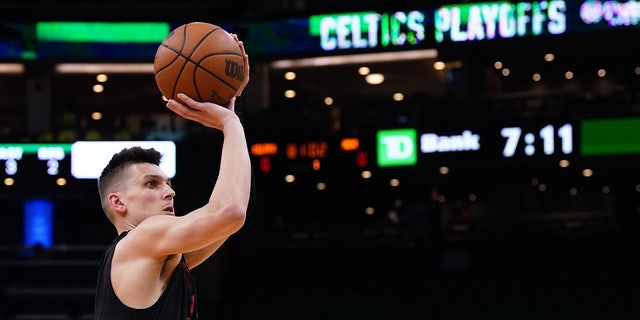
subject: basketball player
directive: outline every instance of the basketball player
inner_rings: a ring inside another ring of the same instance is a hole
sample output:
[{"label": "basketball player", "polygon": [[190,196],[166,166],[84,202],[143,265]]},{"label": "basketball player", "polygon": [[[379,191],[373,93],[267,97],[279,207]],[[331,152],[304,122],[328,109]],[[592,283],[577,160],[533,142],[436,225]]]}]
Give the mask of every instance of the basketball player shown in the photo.
[{"label": "basketball player", "polygon": [[[168,177],[159,167],[162,155],[155,150],[136,147],[125,149],[114,155],[103,171],[97,183],[102,206],[108,218],[119,234],[104,254],[100,266],[95,301],[95,320],[151,319],[156,320],[198,320],[198,299],[194,281],[189,271],[199,265],[214,254],[226,240],[243,226],[248,208],[252,181],[250,160],[243,126],[235,111],[235,96],[226,106],[196,101],[180,93],[178,97],[184,104],[172,99],[167,102],[167,107],[181,117],[221,131],[224,137],[218,177],[207,204],[189,213],[177,217],[173,202],[175,194]],[[244,53],[243,43],[233,35],[240,45]],[[249,80],[247,75],[240,93]],[[245,62],[248,67],[248,57],[245,52]]]}]

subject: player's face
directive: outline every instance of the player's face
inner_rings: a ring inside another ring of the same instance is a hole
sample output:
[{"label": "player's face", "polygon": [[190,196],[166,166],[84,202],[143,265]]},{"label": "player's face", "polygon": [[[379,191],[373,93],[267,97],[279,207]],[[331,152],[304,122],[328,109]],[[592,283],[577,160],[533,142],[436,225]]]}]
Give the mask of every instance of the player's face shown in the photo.
[{"label": "player's face", "polygon": [[150,216],[157,215],[175,215],[173,204],[175,193],[171,185],[171,182],[167,175],[161,170],[159,166],[148,163],[141,163],[130,166],[127,173],[128,179],[124,182],[125,187],[120,200],[125,204],[127,211],[138,223]]}]

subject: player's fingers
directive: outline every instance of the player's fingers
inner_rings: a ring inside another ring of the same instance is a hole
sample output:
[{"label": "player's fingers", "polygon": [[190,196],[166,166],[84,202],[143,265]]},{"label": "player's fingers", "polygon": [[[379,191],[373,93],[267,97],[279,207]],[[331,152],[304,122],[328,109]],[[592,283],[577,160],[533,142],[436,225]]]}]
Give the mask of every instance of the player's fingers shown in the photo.
[{"label": "player's fingers", "polygon": [[193,99],[187,95],[183,93],[178,93],[176,96],[176,97],[189,107],[196,109],[198,109],[200,106],[201,102],[197,101]]},{"label": "player's fingers", "polygon": [[249,61],[248,62],[249,58],[248,54],[246,54],[246,52],[243,41],[241,41],[238,37],[238,35],[234,33],[230,33],[230,34],[238,44],[240,48],[243,55],[244,65],[247,67],[244,71],[244,77],[243,81],[237,91],[236,96],[241,96],[243,92],[249,81],[250,68]]},{"label": "player's fingers", "polygon": [[[246,68],[247,69],[243,70],[244,74],[244,78],[238,91],[236,95],[237,96],[241,96],[250,79],[250,71],[249,56],[245,53],[243,57]],[[244,53],[244,48],[243,51]]]},{"label": "player's fingers", "polygon": [[184,117],[186,112],[194,109],[187,105],[175,99],[169,99],[166,104],[167,109],[168,108],[177,114]]}]

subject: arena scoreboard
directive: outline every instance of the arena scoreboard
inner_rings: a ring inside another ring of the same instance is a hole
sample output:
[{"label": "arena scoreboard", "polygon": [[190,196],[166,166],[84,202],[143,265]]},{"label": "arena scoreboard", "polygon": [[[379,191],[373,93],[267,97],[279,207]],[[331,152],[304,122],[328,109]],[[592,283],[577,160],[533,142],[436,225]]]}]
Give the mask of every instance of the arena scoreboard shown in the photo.
[{"label": "arena scoreboard", "polygon": [[455,129],[448,128],[444,129],[432,128],[420,130],[413,128],[387,129],[376,131],[377,161],[379,167],[406,166],[417,165],[419,160],[450,159],[465,158],[471,160],[482,160],[497,161],[507,159],[521,159],[533,157],[542,157],[565,156],[573,155],[575,151],[575,133],[576,125],[570,122],[546,122],[542,123],[515,124],[492,127],[462,127]]},{"label": "arena scoreboard", "polygon": [[[73,143],[0,143],[0,165],[2,169],[0,176],[4,179],[10,178],[16,180],[24,178],[29,181],[39,181],[52,178],[96,179],[113,154],[123,149],[134,145],[149,148],[154,148],[163,154],[161,168],[172,178],[176,173],[176,144],[171,141],[78,141]],[[10,183],[5,179],[5,184]]]},{"label": "arena scoreboard", "polygon": [[[251,145],[251,155],[258,157],[261,172],[270,172],[272,167],[299,168],[301,163],[309,169],[317,170],[321,169],[320,163],[343,161],[349,161],[359,167],[405,167],[440,164],[446,165],[448,161],[473,164],[481,163],[510,164],[528,166],[528,160],[578,158],[640,154],[640,118],[628,117],[617,118],[570,120],[531,120],[464,126],[456,126],[452,125],[416,128],[412,127],[384,128],[356,137],[345,137],[338,139],[318,139],[310,141],[281,141],[257,142]],[[350,163],[341,163],[345,168],[349,168]]]},{"label": "arena scoreboard", "polygon": [[[382,128],[363,132],[356,136],[334,137],[329,138],[320,136],[316,139],[302,140],[293,138],[275,141],[250,141],[250,152],[258,169],[264,173],[294,170],[298,173],[320,171],[326,169],[337,170],[409,167],[444,165],[453,162],[460,164],[509,164],[526,167],[535,159],[585,158],[640,154],[640,117],[621,117],[574,120],[535,121],[531,120],[497,124],[493,123],[475,126],[443,124],[431,127]],[[192,151],[181,148],[172,141],[79,141],[72,143],[0,143],[0,179],[18,179],[23,178],[36,182],[54,178],[77,179],[96,179],[104,166],[113,154],[125,147],[136,145],[155,148],[163,154],[162,168],[172,178],[176,172],[176,153]]]},{"label": "arena scoreboard", "polygon": [[35,175],[51,176],[55,176],[60,174],[62,168],[68,167],[71,144],[55,143],[4,143],[0,145],[0,161],[4,161],[3,172],[4,176],[13,176],[21,174],[25,171]]}]

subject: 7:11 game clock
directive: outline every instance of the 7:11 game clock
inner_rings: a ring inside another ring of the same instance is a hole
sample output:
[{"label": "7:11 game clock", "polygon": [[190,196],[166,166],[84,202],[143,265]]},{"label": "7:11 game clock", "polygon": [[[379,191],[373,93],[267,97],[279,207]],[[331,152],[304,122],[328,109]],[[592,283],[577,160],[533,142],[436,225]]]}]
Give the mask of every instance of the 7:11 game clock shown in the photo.
[{"label": "7:11 game clock", "polygon": [[500,134],[505,140],[502,149],[502,156],[506,158],[510,158],[522,155],[529,156],[533,156],[539,154],[549,155],[562,154],[567,155],[573,153],[574,147],[574,140],[573,127],[569,122],[556,127],[552,124],[544,124],[535,128],[515,126],[500,128]]}]

